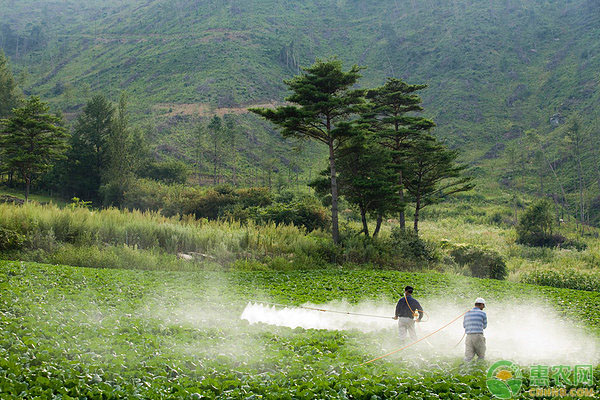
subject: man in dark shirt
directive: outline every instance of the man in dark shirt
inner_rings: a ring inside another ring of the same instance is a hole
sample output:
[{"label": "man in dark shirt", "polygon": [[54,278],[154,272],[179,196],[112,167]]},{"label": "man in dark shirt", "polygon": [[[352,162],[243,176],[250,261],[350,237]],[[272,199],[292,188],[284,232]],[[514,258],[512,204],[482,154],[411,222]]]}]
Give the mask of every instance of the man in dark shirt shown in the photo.
[{"label": "man in dark shirt", "polygon": [[402,341],[406,340],[407,332],[413,340],[417,339],[415,328],[415,318],[418,312],[418,317],[417,321],[421,321],[423,314],[423,309],[417,300],[412,297],[413,287],[409,286],[406,286],[404,292],[405,296],[398,301],[396,308],[394,319],[398,319],[398,324],[400,340]]}]

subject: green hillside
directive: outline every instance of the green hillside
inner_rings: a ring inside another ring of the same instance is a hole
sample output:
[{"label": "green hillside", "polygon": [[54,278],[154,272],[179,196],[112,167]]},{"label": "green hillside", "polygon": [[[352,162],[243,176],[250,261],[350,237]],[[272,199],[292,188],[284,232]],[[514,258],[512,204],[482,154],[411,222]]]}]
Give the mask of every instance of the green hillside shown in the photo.
[{"label": "green hillside", "polygon": [[[152,137],[158,153],[188,160],[191,156],[187,134],[198,115],[241,113],[245,106],[281,102],[285,95],[284,81],[317,58],[336,54],[348,64],[366,65],[362,86],[380,85],[386,76],[398,76],[412,83],[427,83],[430,87],[423,92],[426,114],[437,122],[437,134],[462,151],[463,158],[471,163],[492,188],[496,185],[560,197],[562,184],[570,211],[574,213],[577,193],[575,160],[564,135],[571,117],[579,114],[586,137],[583,155],[586,206],[592,220],[598,217],[599,161],[594,144],[600,134],[597,129],[600,75],[600,3],[596,0],[550,1],[482,1],[468,0],[421,2],[404,0],[363,2],[357,0],[315,1],[151,1],[1,1],[0,11],[3,15],[1,44],[23,79],[26,92],[41,95],[63,109],[68,116],[76,112],[91,93],[102,91],[116,99],[120,90],[130,92],[137,120],[153,127]],[[249,116],[243,119],[244,130],[260,139],[242,143],[248,168],[264,167],[265,159],[275,157],[279,166],[289,168],[293,144],[279,139],[266,125]],[[313,149],[295,163],[305,176],[317,150]],[[524,132],[535,128],[541,142],[530,142]]]}]

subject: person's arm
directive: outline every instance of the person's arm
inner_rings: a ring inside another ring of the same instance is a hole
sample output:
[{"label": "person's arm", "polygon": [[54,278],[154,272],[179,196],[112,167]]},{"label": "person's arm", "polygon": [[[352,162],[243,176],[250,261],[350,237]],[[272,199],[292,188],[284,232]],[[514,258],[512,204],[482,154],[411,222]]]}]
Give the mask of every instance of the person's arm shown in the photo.
[{"label": "person's arm", "polygon": [[483,328],[486,329],[487,327],[487,316],[485,312],[483,315]]}]

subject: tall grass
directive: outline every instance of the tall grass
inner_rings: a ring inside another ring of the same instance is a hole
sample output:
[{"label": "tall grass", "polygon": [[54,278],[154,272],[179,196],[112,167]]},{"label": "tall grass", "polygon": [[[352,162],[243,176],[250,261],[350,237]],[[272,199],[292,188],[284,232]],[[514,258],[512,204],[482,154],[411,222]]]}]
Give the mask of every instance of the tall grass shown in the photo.
[{"label": "tall grass", "polygon": [[78,247],[94,246],[98,247],[125,246],[135,249],[160,251],[168,254],[187,253],[200,253],[210,259],[226,262],[241,257],[258,257],[287,255],[297,252],[309,254],[317,252],[327,234],[319,231],[307,235],[303,228],[287,225],[277,225],[270,223],[258,225],[251,222],[243,224],[233,221],[218,221],[196,220],[190,217],[166,217],[156,212],[124,211],[113,208],[97,211],[84,208],[62,208],[52,205],[27,204],[22,206],[0,204],[0,226],[22,233],[32,240],[34,248],[51,251],[59,244],[68,244]]},{"label": "tall grass", "polygon": [[[246,224],[228,220],[197,220],[192,217],[166,217],[157,212],[124,211],[112,208],[100,210],[31,204],[20,206],[0,204],[0,228],[10,229],[26,236],[29,241],[29,247],[8,256],[18,259],[82,266],[158,269],[236,268],[251,269],[280,269],[321,267],[332,262],[376,265],[380,267],[403,269],[435,269],[463,273],[447,252],[443,243],[474,245],[494,250],[500,254],[508,267],[510,280],[517,281],[530,271],[571,269],[592,272],[600,267],[600,241],[592,236],[579,239],[587,244],[586,250],[529,247],[515,243],[516,235],[513,227],[493,217],[497,214],[507,215],[507,210],[498,205],[472,204],[467,215],[448,216],[459,211],[462,205],[456,203],[437,205],[429,217],[421,223],[420,235],[438,254],[437,260],[427,263],[412,258],[398,247],[403,243],[388,244],[393,223],[385,224],[378,240],[362,240],[361,236],[347,234],[342,247],[333,246],[329,233],[318,230],[309,233],[303,228],[290,225],[258,224],[250,221]],[[575,227],[562,225],[561,233],[574,238]],[[178,260],[177,253],[194,254],[194,261]],[[348,232],[356,231],[355,223],[348,221]]]}]

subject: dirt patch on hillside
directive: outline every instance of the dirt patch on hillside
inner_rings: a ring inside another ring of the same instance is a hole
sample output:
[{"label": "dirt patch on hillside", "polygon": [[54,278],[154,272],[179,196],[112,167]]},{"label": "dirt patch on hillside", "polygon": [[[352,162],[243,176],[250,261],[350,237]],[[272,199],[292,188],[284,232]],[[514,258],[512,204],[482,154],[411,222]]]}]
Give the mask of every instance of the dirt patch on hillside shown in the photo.
[{"label": "dirt patch on hillside", "polygon": [[263,108],[274,108],[281,104],[270,102],[268,103],[254,104],[250,104],[238,107],[234,107],[216,108],[206,103],[183,103],[179,104],[173,103],[160,103],[153,106],[153,109],[160,114],[167,117],[182,115],[204,116],[202,117],[217,115],[222,117],[226,114],[235,114],[237,115],[249,113],[248,108],[256,107]]}]

